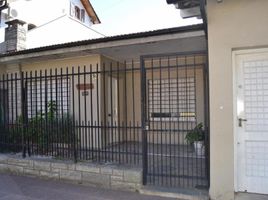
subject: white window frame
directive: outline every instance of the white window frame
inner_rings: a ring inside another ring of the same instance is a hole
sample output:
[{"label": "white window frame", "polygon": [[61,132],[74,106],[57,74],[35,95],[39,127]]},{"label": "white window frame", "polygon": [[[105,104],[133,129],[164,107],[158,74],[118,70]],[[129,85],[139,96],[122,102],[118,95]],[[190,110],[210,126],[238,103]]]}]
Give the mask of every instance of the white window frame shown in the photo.
[{"label": "white window frame", "polygon": [[83,23],[87,22],[86,21],[86,12],[84,8],[81,8],[77,5],[71,2],[70,7],[70,16],[71,16],[75,19]]}]

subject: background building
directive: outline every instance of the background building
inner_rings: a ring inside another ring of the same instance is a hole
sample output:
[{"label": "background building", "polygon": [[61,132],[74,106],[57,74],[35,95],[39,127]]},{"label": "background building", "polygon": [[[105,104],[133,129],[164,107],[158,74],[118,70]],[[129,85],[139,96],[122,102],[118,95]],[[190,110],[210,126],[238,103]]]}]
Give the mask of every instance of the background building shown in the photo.
[{"label": "background building", "polygon": [[[8,25],[5,23],[17,19],[22,21],[19,32],[26,33],[21,37],[25,37],[25,41],[24,45],[20,47],[21,49],[38,47],[80,40],[90,39],[102,36],[102,35],[94,31],[91,27],[95,24],[101,23],[92,6],[88,0],[56,0],[58,1],[48,0],[45,1],[41,0],[28,1],[24,0],[19,1],[15,0],[7,1],[7,7],[2,10],[0,29],[0,51],[4,52],[6,49],[5,37],[7,36],[5,33],[5,29]],[[12,51],[16,51],[19,49],[15,49]]]}]

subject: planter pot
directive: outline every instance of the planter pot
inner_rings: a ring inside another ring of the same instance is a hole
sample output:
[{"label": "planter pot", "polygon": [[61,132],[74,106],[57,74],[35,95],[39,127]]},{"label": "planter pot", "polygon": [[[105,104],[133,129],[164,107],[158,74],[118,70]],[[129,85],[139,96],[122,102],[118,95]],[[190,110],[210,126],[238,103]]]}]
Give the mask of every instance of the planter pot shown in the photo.
[{"label": "planter pot", "polygon": [[195,141],[194,143],[194,147],[196,154],[196,155],[200,156],[204,156],[205,154],[205,150],[204,141]]}]

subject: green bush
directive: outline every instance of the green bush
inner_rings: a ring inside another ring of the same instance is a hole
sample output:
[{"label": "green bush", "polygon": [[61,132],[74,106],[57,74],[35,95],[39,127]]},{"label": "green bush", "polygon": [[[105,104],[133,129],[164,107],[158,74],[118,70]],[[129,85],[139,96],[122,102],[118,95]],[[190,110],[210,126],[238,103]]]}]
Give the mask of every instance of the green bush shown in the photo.
[{"label": "green bush", "polygon": [[189,144],[193,144],[196,141],[203,141],[205,136],[205,132],[203,128],[203,124],[202,123],[198,123],[200,124],[197,124],[195,128],[189,132],[187,134],[185,138],[186,140]]},{"label": "green bush", "polygon": [[[74,133],[72,116],[67,113],[61,114],[57,114],[57,106],[55,101],[50,101],[47,106],[47,113],[39,112],[33,117],[28,119],[24,119],[26,125],[24,131],[24,135],[25,141],[28,145],[32,145],[39,154],[45,151],[46,152],[51,150],[53,144],[58,143],[72,144],[72,138]],[[9,136],[14,144],[19,142],[22,143],[23,125],[23,120],[22,116],[19,116],[12,127],[9,130]]]}]

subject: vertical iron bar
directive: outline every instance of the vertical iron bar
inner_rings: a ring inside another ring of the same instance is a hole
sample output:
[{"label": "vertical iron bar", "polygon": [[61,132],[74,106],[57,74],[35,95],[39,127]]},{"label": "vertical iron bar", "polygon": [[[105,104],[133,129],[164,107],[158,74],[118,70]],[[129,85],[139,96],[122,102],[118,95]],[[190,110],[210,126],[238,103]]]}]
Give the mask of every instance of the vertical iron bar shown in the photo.
[{"label": "vertical iron bar", "polygon": [[78,66],[78,89],[79,87],[78,92],[78,97],[77,95],[78,103],[78,126],[79,142],[79,158],[82,159],[83,159],[82,156],[82,150],[81,148],[82,144],[81,129],[81,99],[80,95],[81,97],[80,84],[80,74],[81,76],[80,70],[80,66]]},{"label": "vertical iron bar", "polygon": [[[161,177],[160,175],[161,180],[161,184],[162,186],[164,181],[163,170],[164,163],[163,154],[163,116],[161,116],[160,119],[160,128],[161,146],[160,151],[161,151],[160,155],[161,165]],[[159,85],[160,91],[160,112],[161,114],[163,110],[162,105],[162,61],[160,57],[159,59],[159,63],[160,77],[159,79],[160,83],[160,87]]]},{"label": "vertical iron bar", "polygon": [[[19,116],[18,111],[18,75],[19,74],[15,73],[15,103],[16,101],[15,106],[15,114],[16,116],[15,118],[17,121]],[[15,127],[16,130],[14,131],[18,131],[18,129],[17,129],[18,127]],[[5,96],[1,97],[4,99],[5,102]],[[4,124],[6,124],[5,120],[4,119]],[[5,103],[4,105],[4,110],[5,108]],[[18,147],[15,148],[18,150]],[[4,87],[3,88],[4,90]],[[5,115],[5,112],[4,113]]]},{"label": "vertical iron bar", "polygon": [[[196,72],[196,55],[193,55],[194,63],[193,62],[194,78],[193,88],[194,92],[194,112],[195,114],[194,119],[194,126],[198,125],[197,124],[197,99],[196,101],[197,96],[196,79],[197,81]],[[202,157],[200,160],[201,161],[200,165],[199,164],[199,159],[197,153],[196,154],[195,163],[194,160],[193,158],[193,167],[192,173],[193,177],[196,177],[194,181],[194,188],[199,182],[199,177],[197,176],[201,176],[202,178],[202,170],[200,174],[199,173],[197,174],[196,172],[200,171],[198,170],[198,166],[200,166],[202,167]],[[192,105],[192,100],[190,97],[190,101]],[[197,171],[195,172],[195,169]],[[190,96],[192,96],[191,94]],[[194,165],[195,164],[195,167]]]},{"label": "vertical iron bar", "polygon": [[[189,96],[188,91],[189,90],[188,85],[188,65],[187,56],[185,56],[185,62],[186,60],[185,67],[186,65],[185,72],[185,92],[186,90],[185,95],[185,99],[186,109],[186,113],[190,112],[189,111],[189,104],[188,100]],[[189,164],[190,160],[188,154],[189,156],[189,145],[187,145],[187,159],[186,157],[187,161],[187,175],[190,176]],[[189,128],[189,117],[190,116],[186,115],[186,129],[188,132]],[[190,184],[190,180],[188,177],[187,181],[187,185],[189,188]]]},{"label": "vertical iron bar", "polygon": [[102,145],[100,141],[100,110],[99,112],[100,108],[99,101],[100,101],[99,96],[99,64],[96,64],[96,82],[97,88],[96,86],[97,93],[96,97],[97,103],[97,125],[98,145],[98,161],[100,161],[101,151],[100,153],[101,149],[101,145]]},{"label": "vertical iron bar", "polygon": [[59,135],[59,118],[58,120],[59,115],[59,111],[58,106],[59,102],[58,95],[58,72],[56,67],[55,72],[55,96],[56,110],[56,114],[55,118],[56,117],[55,121],[56,137],[56,155],[59,156],[60,152],[60,151],[59,147],[60,148],[59,144],[60,140]]},{"label": "vertical iron bar", "polygon": [[44,126],[43,117],[43,98],[42,100],[43,96],[43,90],[42,85],[43,87],[42,80],[42,70],[40,70],[39,85],[40,83],[39,87],[40,103],[40,113],[41,117],[39,131],[38,129],[39,136],[41,140],[40,143],[41,141],[41,154],[44,155],[44,134],[42,134],[43,132],[43,124]]},{"label": "vertical iron bar", "polygon": [[25,83],[24,82],[25,86],[24,92],[25,98],[25,103],[24,101],[25,105],[25,135],[26,141],[25,139],[26,144],[25,151],[27,150],[28,154],[29,157],[30,155],[29,140],[28,124],[28,81],[27,83],[28,79],[28,72],[24,73],[26,74]]},{"label": "vertical iron bar", "polygon": [[[92,89],[94,88],[90,89],[90,119],[91,117],[90,122],[91,132],[90,130],[91,138],[91,142],[92,140],[91,144],[92,144],[91,146],[92,150],[91,148],[92,153],[91,156],[93,160],[94,156],[94,151],[96,143],[92,142],[94,141],[93,132],[93,96]],[[92,66],[90,63],[90,83],[93,84],[92,81],[93,83],[92,74]]]},{"label": "vertical iron bar", "polygon": [[72,121],[72,132],[73,146],[74,162],[77,163],[77,146],[76,131],[77,125],[76,127],[75,115],[76,111],[75,113],[75,88],[74,83],[75,85],[74,77],[75,79],[74,72],[74,67],[72,67],[72,116],[73,114]]},{"label": "vertical iron bar", "polygon": [[67,128],[67,136],[66,140],[68,145],[67,148],[67,157],[68,159],[72,158],[70,156],[70,128],[69,119],[70,121],[69,103],[70,99],[69,97],[70,93],[69,88],[70,87],[69,82],[69,67],[67,66],[65,70],[66,78],[66,91],[65,91],[67,96],[66,97],[66,109],[67,107],[66,113],[67,111],[66,116],[67,116],[66,120],[65,125]]},{"label": "vertical iron bar", "polygon": [[[155,126],[155,118],[149,114],[148,116],[149,120],[149,124],[150,123],[152,119],[152,125],[151,129],[153,130],[148,134],[152,134],[152,158],[149,157],[150,162],[152,159],[151,168],[149,168],[153,171],[149,172],[153,174],[150,176],[150,180],[152,180],[155,185],[156,179],[155,181],[156,175],[155,177],[156,171],[155,166],[158,166],[158,157],[156,160],[155,156],[155,130],[154,132]],[[154,98],[155,93],[154,92],[154,61],[152,57],[151,62],[151,97],[153,98],[149,99],[149,103],[150,103],[151,103],[151,108],[149,104],[149,109],[151,109],[151,115],[155,112],[156,108],[155,107],[155,102],[156,100]],[[156,140],[158,141],[158,133],[156,130],[157,136]],[[157,155],[158,153],[158,147],[157,149]],[[149,94],[150,96],[150,92],[149,90]],[[156,143],[157,144],[159,142],[157,142]],[[150,118],[151,116],[151,120]]]},{"label": "vertical iron bar", "polygon": [[[6,101],[7,100],[5,105],[6,109],[6,112],[4,113],[7,113],[6,120],[7,126],[7,130],[8,134],[10,131],[10,127],[11,129],[10,124],[11,126],[10,121],[10,107],[9,109],[10,105],[9,107],[10,101],[9,103],[10,98],[9,89],[10,85],[9,87],[9,74],[6,74],[6,85],[7,97]],[[7,134],[7,138],[8,136],[7,140],[6,138],[9,148],[14,146],[12,139],[13,141],[14,139],[10,137],[10,139]],[[21,147],[22,149],[23,151],[23,142]],[[22,128],[21,130],[23,131]],[[13,136],[14,138],[14,135]]]},{"label": "vertical iron bar", "polygon": [[135,90],[134,83],[135,85],[134,74],[134,62],[132,59],[131,66],[132,82],[132,113],[133,117],[132,115],[133,126],[134,130],[133,128],[134,144],[133,142],[134,146],[133,148],[134,152],[134,163],[136,163],[136,132],[134,127],[135,125],[135,118],[136,120],[135,111]]},{"label": "vertical iron bar", "polygon": [[[184,170],[183,166],[181,166],[181,159],[185,158],[182,156],[181,155],[181,151],[180,147],[181,143],[180,139],[181,135],[180,120],[180,104],[181,106],[180,98],[179,81],[179,67],[178,56],[176,56],[176,83],[177,99],[176,97],[177,107],[178,122],[175,127],[177,129],[178,129],[177,135],[178,141],[178,153],[177,151],[178,157],[178,178],[179,176],[178,181],[179,186],[181,186],[181,182],[182,178],[180,178],[181,176],[181,167]],[[184,145],[183,142],[182,145]]]},{"label": "vertical iron bar", "polygon": [[104,106],[103,104],[104,110],[104,123],[103,121],[104,127],[104,134],[101,135],[104,135],[104,161],[107,162],[107,148],[106,150],[107,146],[107,115],[106,108],[107,110],[106,103],[106,91],[107,93],[106,88],[106,66],[104,62],[103,65],[103,102]]},{"label": "vertical iron bar", "polygon": [[[35,86],[35,115],[39,114],[38,113],[38,84],[37,86],[38,79],[37,70],[35,70],[35,82],[34,80]],[[34,121],[33,126],[34,126],[36,131],[38,131],[35,134],[35,138],[34,138],[35,140],[36,152],[38,155],[39,151],[39,134],[38,132],[40,127],[36,127],[37,125],[36,121],[35,123]]]},{"label": "vertical iron bar", "polygon": [[172,132],[171,123],[171,119],[174,117],[172,116],[173,110],[171,108],[171,87],[170,83],[171,79],[170,72],[170,58],[169,56],[167,57],[168,61],[168,88],[169,102],[168,102],[169,104],[168,109],[169,107],[169,112],[171,116],[169,118],[169,127],[168,125],[169,133],[169,143],[168,141],[169,147],[169,162],[168,160],[169,164],[169,178],[170,186],[172,186],[172,145],[171,138]]},{"label": "vertical iron bar", "polygon": [[26,156],[25,138],[25,99],[24,82],[24,72],[21,72],[21,103],[22,101],[21,105],[22,119],[22,146],[23,158],[27,157]]},{"label": "vertical iron bar", "polygon": [[126,163],[128,163],[128,144],[127,146],[128,142],[128,126],[127,128],[128,120],[128,114],[127,99],[128,101],[127,96],[127,64],[125,60],[124,63],[124,109],[125,113],[124,115],[125,119],[124,123],[125,125],[124,127],[124,131],[123,131],[125,135],[123,139],[125,142],[125,149],[126,153],[125,157],[126,159]]},{"label": "vertical iron bar", "polygon": [[120,87],[119,70],[119,62],[117,62],[117,72],[116,70],[117,76],[118,85],[117,88],[117,97],[118,101],[117,104],[118,110],[117,117],[118,115],[117,122],[117,126],[118,142],[118,161],[120,165],[121,163],[121,136],[120,138],[121,131],[120,127],[121,115],[121,109],[120,105],[121,107],[120,96]]},{"label": "vertical iron bar", "polygon": [[[30,117],[32,120],[33,116],[33,82],[32,82],[33,80],[32,71],[30,71],[30,84],[29,82],[30,86]],[[32,135],[30,137],[31,145],[31,154],[33,151],[33,137],[34,131],[32,126],[33,126],[31,122],[29,125],[31,127],[28,127],[32,130],[31,133],[28,133]],[[16,89],[17,87],[17,83],[15,87]],[[16,98],[17,100],[17,96],[16,94]],[[17,89],[16,90],[17,92]]]},{"label": "vertical iron bar", "polygon": [[[45,75],[44,79],[45,83],[45,88],[44,92],[45,98],[44,102],[45,104],[45,124],[44,131],[45,137],[44,135],[46,143],[47,144],[44,144],[46,149],[45,150],[45,154],[48,155],[48,137],[49,133],[48,128],[48,99],[47,84],[47,71],[45,68]],[[42,90],[41,92],[43,92]]]},{"label": "vertical iron bar", "polygon": [[142,133],[142,137],[143,149],[142,147],[143,155],[142,159],[143,161],[143,184],[146,185],[147,183],[148,164],[148,160],[147,143],[147,132],[145,128],[146,128],[146,88],[146,72],[143,59],[142,56],[140,60],[141,68],[141,108],[141,113],[142,127],[141,125]]},{"label": "vertical iron bar", "polygon": [[[86,74],[86,67],[84,64],[83,71],[83,81],[84,89],[83,87],[84,91],[83,89],[84,95],[83,93],[84,97],[84,117],[85,127],[83,128],[84,130],[84,144],[83,148],[85,152],[85,159],[88,159],[88,134],[92,135],[92,131],[91,127],[88,127],[89,123],[88,125],[87,120],[88,122],[87,117],[87,102],[86,95],[87,97],[86,90],[87,79]],[[90,141],[89,144],[89,149],[91,145],[90,146]],[[92,101],[89,103],[92,104]],[[90,75],[91,77],[91,74]],[[91,141],[92,143],[92,140]]]},{"label": "vertical iron bar", "polygon": [[[53,146],[54,140],[54,130],[53,132],[54,128],[54,125],[55,119],[53,118],[52,117],[50,125],[49,130],[51,134],[50,139],[49,139],[51,143],[51,146],[52,156],[54,156],[54,144]],[[49,82],[50,86],[50,101],[52,104],[53,100],[53,89],[52,74],[52,69],[50,69],[49,76],[50,76],[49,80],[50,84]]]},{"label": "vertical iron bar", "polygon": [[111,146],[112,148],[111,149],[112,153],[111,160],[114,161],[114,152],[113,135],[114,137],[113,133],[114,117],[113,99],[113,84],[112,67],[112,63],[110,63],[110,71],[109,75],[110,81],[110,89],[109,87],[110,91],[110,123],[111,121],[110,126],[111,124],[110,130],[111,132],[109,136],[109,143],[113,146]]},{"label": "vertical iron bar", "polygon": [[64,106],[63,97],[64,99],[63,94],[63,70],[64,69],[60,68],[60,101],[59,105],[60,103],[61,114],[60,119],[61,117],[60,121],[61,125],[60,123],[61,130],[60,131],[60,136],[62,137],[60,137],[62,148],[62,153],[61,153],[64,159],[65,157],[65,133],[66,135],[64,128]]}]

